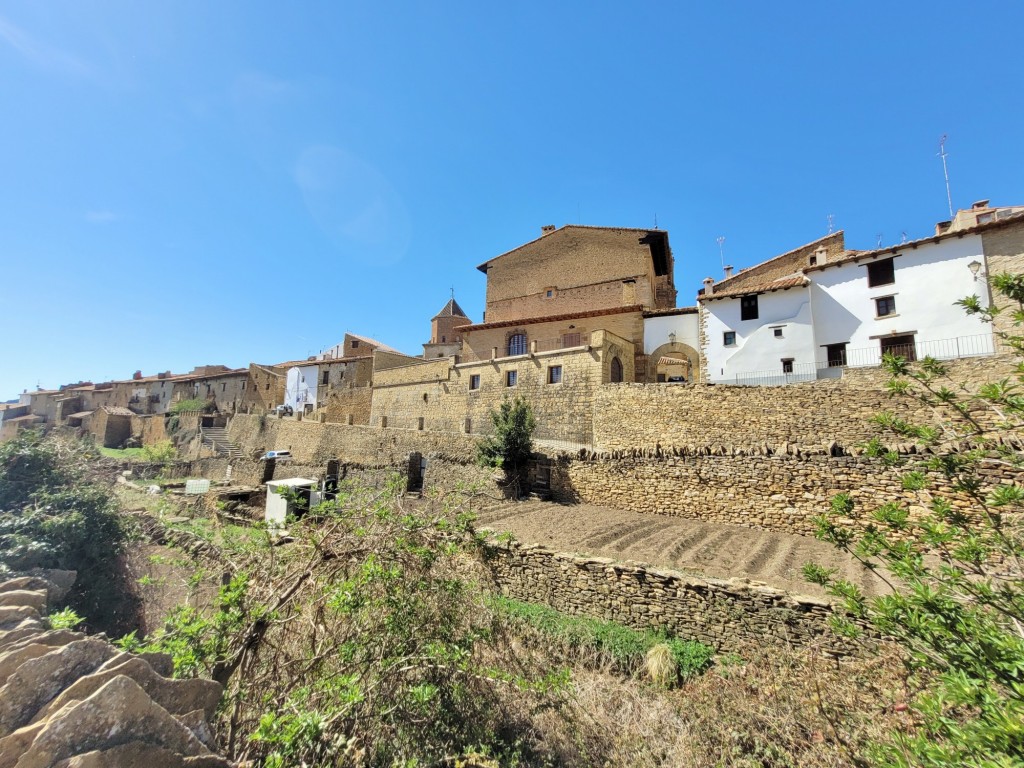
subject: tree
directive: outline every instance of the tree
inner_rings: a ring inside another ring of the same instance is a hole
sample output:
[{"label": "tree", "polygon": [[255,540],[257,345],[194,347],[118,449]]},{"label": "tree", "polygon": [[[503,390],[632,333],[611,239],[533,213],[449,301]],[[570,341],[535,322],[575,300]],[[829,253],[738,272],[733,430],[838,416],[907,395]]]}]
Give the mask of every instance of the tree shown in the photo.
[{"label": "tree", "polygon": [[[1012,376],[984,384],[974,392],[951,377],[949,365],[929,357],[916,364],[887,354],[883,363],[891,375],[888,387],[893,396],[913,399],[939,415],[935,424],[914,424],[890,412],[877,415],[877,425],[904,442],[913,440],[924,460],[888,450],[878,438],[868,444],[868,453],[888,466],[902,465],[905,501],[882,505],[872,512],[872,524],[859,534],[842,522],[856,512],[851,497],[842,493],[833,500],[831,509],[817,519],[819,535],[891,579],[893,593],[869,601],[853,583],[834,578],[834,573],[808,563],[804,574],[840,599],[850,618],[836,618],[835,629],[853,636],[864,621],[904,645],[914,690],[909,706],[914,725],[895,732],[889,742],[876,745],[869,757],[884,766],[1024,765],[1024,494],[1021,482],[1024,428],[1024,363],[1018,362]],[[993,277],[993,287],[1017,306],[1009,310],[983,306],[976,295],[957,302],[969,313],[991,323],[1000,312],[1011,312],[1015,327],[1024,323],[1024,277],[1004,274]],[[1019,358],[1024,350],[1024,336],[996,330],[996,337]],[[925,492],[930,498],[926,511],[912,510],[911,495]]]},{"label": "tree", "polygon": [[493,431],[478,447],[478,459],[482,465],[504,469],[508,480],[515,480],[526,466],[533,453],[532,435],[536,427],[536,421],[529,403],[522,397],[503,400],[497,410],[491,410],[490,415]]}]

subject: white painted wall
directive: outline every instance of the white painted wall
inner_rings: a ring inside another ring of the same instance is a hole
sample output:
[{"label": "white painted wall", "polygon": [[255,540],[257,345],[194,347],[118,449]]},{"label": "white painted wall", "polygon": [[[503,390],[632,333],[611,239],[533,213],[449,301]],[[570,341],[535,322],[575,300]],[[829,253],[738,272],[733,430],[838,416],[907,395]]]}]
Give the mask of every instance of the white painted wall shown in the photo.
[{"label": "white painted wall", "polygon": [[315,366],[295,367],[289,369],[286,377],[285,404],[292,407],[296,412],[303,412],[305,404],[312,404],[315,408],[317,404],[317,395],[319,367]]},{"label": "white painted wall", "polygon": [[[898,250],[894,258],[895,283],[868,288],[866,260],[806,273],[812,282],[812,300],[817,345],[848,342],[848,360],[851,365],[874,364],[880,345],[878,335],[915,332],[919,355],[954,356],[965,353],[991,351],[991,329],[976,317],[968,317],[955,301],[976,293],[985,305],[990,301],[984,276],[975,279],[967,264],[976,260],[984,265],[981,236],[973,235],[922,245],[915,249]],[[894,295],[897,315],[877,319],[875,298]],[[817,360],[825,362],[825,346],[819,346]],[[987,342],[988,348],[977,347]]]},{"label": "white painted wall", "polygon": [[[706,374],[710,382],[735,383],[740,374],[783,375],[782,359],[793,358],[795,370],[799,371],[801,364],[806,368],[815,361],[815,347],[809,291],[807,287],[796,287],[785,290],[760,294],[758,298],[758,319],[742,321],[740,297],[704,301],[707,324]],[[727,347],[723,344],[725,331],[736,331],[736,345]],[[776,338],[773,331],[781,325],[782,337]]]},{"label": "white painted wall", "polygon": [[697,313],[682,314],[644,318],[644,353],[650,355],[660,346],[670,343],[669,334],[674,332],[676,336],[676,343],[688,345],[699,352],[699,336],[698,325],[699,319]]}]

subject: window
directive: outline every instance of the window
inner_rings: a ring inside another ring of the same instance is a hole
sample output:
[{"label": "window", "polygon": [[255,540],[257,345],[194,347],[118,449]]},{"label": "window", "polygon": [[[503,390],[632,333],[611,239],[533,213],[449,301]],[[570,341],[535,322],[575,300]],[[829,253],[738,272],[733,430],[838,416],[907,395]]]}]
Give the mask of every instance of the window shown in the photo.
[{"label": "window", "polygon": [[775,339],[776,338],[782,338],[783,336],[783,330],[780,326],[780,328],[774,328],[773,330]]},{"label": "window", "polygon": [[446,341],[446,337],[443,335],[442,334],[441,341],[443,343],[447,342]]},{"label": "window", "polygon": [[508,348],[508,355],[511,356],[522,355],[526,354],[527,348],[527,338],[525,333],[516,333],[509,337]]},{"label": "window", "polygon": [[793,366],[794,360],[791,358],[787,359],[781,359],[783,373],[793,373]]},{"label": "window", "polygon": [[351,348],[354,349],[358,348],[360,344],[358,340],[352,340],[351,343]]},{"label": "window", "polygon": [[474,374],[470,376],[470,382],[469,386],[470,390],[479,390],[480,388],[481,376],[478,374]]},{"label": "window", "polygon": [[548,384],[557,384],[562,382],[562,365],[557,365],[548,367]]},{"label": "window", "polygon": [[549,289],[546,292],[546,297],[548,298],[552,298],[553,296],[553,290]]},{"label": "window", "polygon": [[872,287],[891,284],[895,282],[894,275],[894,262],[893,258],[888,258],[867,264],[868,280],[868,287]]},{"label": "window", "polygon": [[812,254],[809,258],[809,266],[816,266],[817,264],[817,256]]},{"label": "window", "polygon": [[610,382],[615,383],[621,383],[623,380],[623,367],[621,362],[618,357],[613,357],[610,364]]},{"label": "window", "polygon": [[908,362],[912,362],[916,361],[916,348],[913,334],[903,334],[905,335],[892,336],[880,339],[880,349],[882,354],[890,354],[904,358]]},{"label": "window", "polygon": [[517,384],[517,370],[510,370],[506,372],[505,382],[506,380],[506,387],[515,387]]},{"label": "window", "polygon": [[876,316],[880,318],[896,314],[895,296],[888,296],[875,299],[876,307]]},{"label": "window", "polygon": [[758,318],[758,295],[741,297],[741,320],[750,320]]},{"label": "window", "polygon": [[326,386],[329,382],[329,370],[324,370],[322,375],[321,384]]},{"label": "window", "polygon": [[843,367],[847,365],[847,343],[841,343],[839,344],[832,344],[826,346],[827,363],[829,368],[839,367]]},{"label": "window", "polygon": [[564,334],[562,339],[563,343],[563,348],[567,348],[576,347],[581,345],[581,334],[577,332]]},{"label": "window", "polygon": [[977,224],[984,224],[993,221],[993,213],[989,212],[990,213],[977,214]]},{"label": "window", "polygon": [[736,333],[732,331],[727,331],[723,333],[723,346],[735,346],[736,342]]}]

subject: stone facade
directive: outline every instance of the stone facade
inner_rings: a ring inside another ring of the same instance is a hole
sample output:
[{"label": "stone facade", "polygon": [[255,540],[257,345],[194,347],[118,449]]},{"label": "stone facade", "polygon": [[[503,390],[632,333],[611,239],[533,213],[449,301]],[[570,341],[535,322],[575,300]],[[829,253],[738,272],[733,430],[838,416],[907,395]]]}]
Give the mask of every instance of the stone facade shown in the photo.
[{"label": "stone facade", "polygon": [[[1024,273],[1024,217],[997,228],[982,231],[982,241],[988,278],[1001,273]],[[1024,333],[1024,329],[1014,326],[1011,311],[1012,307],[996,318],[994,324],[995,330],[1017,334]],[[1007,300],[993,291],[993,299],[997,306],[1006,307]],[[977,279],[985,279],[984,275]]]},{"label": "stone facade", "polygon": [[766,587],[741,582],[700,579],[669,570],[659,570],[641,565],[554,552],[539,546],[492,542],[491,570],[502,593],[526,602],[543,603],[564,613],[589,616],[616,622],[640,630],[663,630],[678,637],[702,642],[721,652],[740,652],[752,645],[817,646],[838,657],[858,653],[865,647],[835,635],[826,624],[833,612],[830,602],[812,597],[796,596]]},{"label": "stone facade", "polygon": [[639,304],[648,309],[675,307],[676,293],[673,280],[674,265],[666,231],[567,225],[559,229],[546,229],[542,237],[488,261],[478,268],[487,275],[485,322],[489,323],[572,313]]},{"label": "stone facade", "polygon": [[422,361],[418,364],[376,372],[370,422],[372,426],[427,431],[485,433],[490,429],[489,412],[508,396],[522,396],[532,405],[538,424],[537,439],[584,444],[591,443],[592,402],[595,390],[610,377],[613,358],[618,360],[624,377],[633,378],[632,343],[607,331],[595,331],[589,338],[589,345],[453,365],[447,360]]},{"label": "stone facade", "polygon": [[844,232],[840,230],[793,250],[769,259],[714,283],[711,291],[705,291],[708,296],[723,292],[735,292],[790,276],[812,265],[811,258],[815,257],[814,265],[820,265],[834,260],[846,252],[844,240]]}]

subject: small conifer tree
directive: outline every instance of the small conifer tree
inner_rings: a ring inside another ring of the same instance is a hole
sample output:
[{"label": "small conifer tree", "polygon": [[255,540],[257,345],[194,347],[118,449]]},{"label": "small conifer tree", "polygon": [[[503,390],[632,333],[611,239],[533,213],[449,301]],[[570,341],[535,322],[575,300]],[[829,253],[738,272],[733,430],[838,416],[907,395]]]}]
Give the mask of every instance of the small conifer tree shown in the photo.
[{"label": "small conifer tree", "polygon": [[478,446],[478,460],[484,466],[489,466],[503,469],[508,480],[513,481],[517,479],[531,457],[533,450],[532,436],[536,426],[536,420],[529,404],[522,396],[511,399],[505,399],[496,410],[489,412],[494,431]]}]

